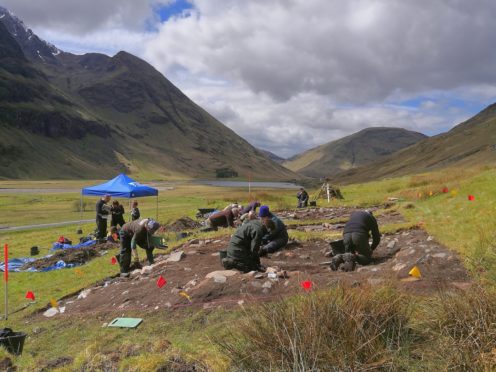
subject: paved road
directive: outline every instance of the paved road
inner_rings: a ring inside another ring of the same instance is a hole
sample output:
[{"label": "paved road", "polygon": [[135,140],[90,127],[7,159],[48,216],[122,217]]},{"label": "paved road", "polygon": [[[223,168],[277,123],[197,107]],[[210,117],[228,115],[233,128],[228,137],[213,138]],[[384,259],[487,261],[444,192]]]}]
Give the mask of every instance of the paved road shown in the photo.
[{"label": "paved road", "polygon": [[96,221],[93,219],[90,220],[74,221],[59,222],[33,225],[17,226],[12,227],[0,226],[0,233],[10,231],[16,231],[27,230],[43,228],[55,227],[71,225],[78,225],[82,223],[87,223]]}]

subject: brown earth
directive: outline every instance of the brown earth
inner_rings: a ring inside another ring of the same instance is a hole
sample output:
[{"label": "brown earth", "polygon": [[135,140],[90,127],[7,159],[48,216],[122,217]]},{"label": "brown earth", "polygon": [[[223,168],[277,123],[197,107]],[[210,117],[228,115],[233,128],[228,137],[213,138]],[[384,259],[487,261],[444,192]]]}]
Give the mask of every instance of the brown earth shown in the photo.
[{"label": "brown earth", "polygon": [[55,253],[49,257],[41,258],[33,262],[25,264],[21,269],[25,270],[29,268],[33,268],[40,270],[55,265],[58,261],[62,260],[67,264],[82,265],[91,260],[102,255],[107,251],[118,246],[116,243],[106,243],[102,244],[97,244],[92,246],[80,248],[68,249],[55,251]]},{"label": "brown earth", "polygon": [[177,220],[171,224],[164,226],[160,228],[159,232],[180,232],[184,230],[189,230],[198,228],[202,227],[200,223],[188,217],[182,217]]},{"label": "brown earth", "polygon": [[[244,303],[272,300],[304,292],[300,282],[310,280],[313,284],[313,289],[323,289],[341,283],[346,286],[373,286],[389,283],[409,292],[421,295],[429,295],[441,289],[465,289],[471,286],[471,280],[456,254],[437,242],[424,231],[418,228],[384,236],[373,256],[373,264],[366,266],[358,266],[354,272],[332,272],[326,262],[331,259],[324,254],[329,250],[329,243],[321,239],[304,242],[293,241],[287,248],[268,257],[262,258],[262,265],[286,272],[287,277],[270,279],[267,273],[254,273],[244,274],[233,271],[219,272],[211,278],[205,278],[208,273],[223,269],[220,263],[218,251],[225,248],[229,241],[229,236],[213,240],[195,240],[185,244],[180,248],[186,255],[178,262],[167,262],[168,255],[156,255],[157,261],[152,267],[142,269],[143,273],[135,271],[130,279],[112,278],[85,291],[84,298],[70,298],[62,302],[61,306],[66,306],[64,315],[107,312],[157,311],[163,309],[197,306],[205,308],[238,306]],[[408,273],[417,264],[422,274],[420,279],[410,277]],[[384,216],[392,221],[401,221],[402,217],[392,212]],[[320,210],[304,218],[316,219],[315,214],[333,213],[330,209]],[[156,283],[161,274],[168,283],[160,289]],[[352,209],[341,209],[336,218],[349,213]]]}]

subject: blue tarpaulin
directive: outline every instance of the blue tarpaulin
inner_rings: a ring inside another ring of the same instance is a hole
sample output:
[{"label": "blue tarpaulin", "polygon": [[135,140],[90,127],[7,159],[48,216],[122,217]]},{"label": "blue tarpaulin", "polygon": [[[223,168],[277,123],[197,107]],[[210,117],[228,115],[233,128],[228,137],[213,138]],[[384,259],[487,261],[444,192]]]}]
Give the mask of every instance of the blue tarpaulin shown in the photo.
[{"label": "blue tarpaulin", "polygon": [[107,194],[113,197],[120,198],[131,198],[151,196],[158,196],[158,190],[149,186],[143,185],[124,174],[121,174],[111,180],[99,185],[88,187],[82,189],[82,195],[102,196]]},{"label": "blue tarpaulin", "polygon": [[54,242],[51,250],[52,251],[63,249],[74,249],[86,247],[96,244],[96,240],[89,240],[85,242],[76,245],[62,244],[64,243]]},{"label": "blue tarpaulin", "polygon": [[[40,271],[32,267],[23,270],[21,269],[25,264],[32,263],[39,259],[29,258],[18,258],[10,259],[8,264],[9,272],[44,272],[62,269],[65,268],[71,268],[79,265],[74,264],[67,264],[62,260],[60,260],[55,264],[51,266],[43,268]],[[0,271],[4,272],[5,268],[4,262],[0,262]],[[46,256],[40,259],[52,257],[51,255]]]}]

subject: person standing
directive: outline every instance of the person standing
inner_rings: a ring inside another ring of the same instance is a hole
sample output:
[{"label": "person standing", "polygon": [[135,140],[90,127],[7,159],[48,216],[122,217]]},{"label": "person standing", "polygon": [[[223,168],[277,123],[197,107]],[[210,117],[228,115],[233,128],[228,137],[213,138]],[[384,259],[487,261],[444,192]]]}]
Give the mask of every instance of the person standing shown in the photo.
[{"label": "person standing", "polygon": [[302,208],[307,207],[309,196],[305,189],[302,186],[297,194],[298,203],[297,208]]},{"label": "person standing", "polygon": [[150,265],[154,263],[153,252],[154,247],[151,238],[153,234],[160,227],[159,223],[151,219],[144,219],[142,220],[137,220],[126,223],[121,229],[119,233],[121,248],[119,256],[120,269],[121,277],[128,277],[130,269],[132,251],[136,250],[138,246],[146,250],[147,259]]},{"label": "person standing", "polygon": [[111,226],[118,226],[118,224],[121,228],[125,223],[124,217],[124,213],[125,213],[123,205],[122,205],[116,200],[115,199],[112,203],[111,214],[112,212],[111,221]]},{"label": "person standing", "polygon": [[[366,265],[370,263],[373,252],[379,244],[381,239],[377,221],[371,211],[365,210],[363,211],[356,211],[352,213],[349,221],[345,225],[343,232],[343,237],[345,249],[345,252],[354,254],[358,263],[362,265]],[[369,244],[369,237],[371,233],[373,241],[371,247]]]},{"label": "person standing", "polygon": [[109,216],[110,212],[110,208],[107,204],[111,199],[111,195],[104,195],[96,204],[96,224],[97,228],[96,233],[96,238],[101,241],[105,241],[107,234],[107,220]]},{"label": "person standing", "polygon": [[260,207],[259,216],[262,220],[265,225],[268,226],[268,221],[272,221],[274,227],[270,229],[268,233],[263,238],[263,242],[266,244],[261,247],[260,252],[261,256],[274,252],[286,246],[288,242],[289,238],[285,224],[275,215],[271,213],[268,206],[265,205]]},{"label": "person standing", "polygon": [[131,217],[132,221],[137,220],[140,218],[140,212],[138,207],[138,203],[137,201],[133,201],[132,204]]}]

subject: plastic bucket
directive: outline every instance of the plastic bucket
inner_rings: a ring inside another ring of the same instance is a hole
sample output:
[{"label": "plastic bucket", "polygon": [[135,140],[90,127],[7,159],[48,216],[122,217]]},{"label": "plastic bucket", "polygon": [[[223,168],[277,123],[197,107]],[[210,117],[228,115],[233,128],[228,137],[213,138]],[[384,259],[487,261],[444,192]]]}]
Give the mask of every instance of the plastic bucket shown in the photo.
[{"label": "plastic bucket", "polygon": [[316,204],[316,201],[310,201],[309,205],[312,206],[314,206],[315,208]]},{"label": "plastic bucket", "polygon": [[1,344],[6,348],[9,353],[16,355],[20,355],[22,354],[24,342],[26,337],[26,333],[22,332],[15,332],[13,335],[5,337],[0,338],[0,344]]},{"label": "plastic bucket", "polygon": [[341,238],[341,240],[337,240],[330,242],[330,247],[331,245],[332,252],[334,255],[339,254],[345,253],[345,249],[344,242]]}]

